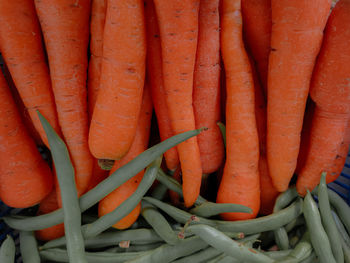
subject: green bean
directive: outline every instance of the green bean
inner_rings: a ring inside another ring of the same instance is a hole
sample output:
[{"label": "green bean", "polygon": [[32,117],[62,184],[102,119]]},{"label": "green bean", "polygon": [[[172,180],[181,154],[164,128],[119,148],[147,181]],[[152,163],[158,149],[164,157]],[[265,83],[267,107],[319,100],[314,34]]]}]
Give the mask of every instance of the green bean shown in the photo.
[{"label": "green bean", "polygon": [[105,252],[115,252],[113,253],[120,252],[142,252],[150,250],[153,250],[165,244],[164,242],[158,242],[156,243],[145,244],[139,245],[132,245],[128,248],[124,248],[117,246],[105,250]]},{"label": "green bean", "polygon": [[0,250],[0,262],[3,263],[14,263],[15,261],[15,244],[11,236],[9,235],[8,234],[6,238],[1,245]]},{"label": "green bean", "polygon": [[221,122],[218,122],[217,125],[218,125],[222,135],[224,144],[226,148],[226,129],[225,125]]},{"label": "green bean", "polygon": [[[137,257],[148,252],[127,252],[119,253],[97,252],[85,252],[87,261],[89,263],[121,263],[126,261]],[[40,251],[40,257],[44,260],[48,260],[58,262],[70,262],[66,250],[62,249],[54,248],[56,249],[51,249]]]},{"label": "green bean", "polygon": [[319,262],[317,259],[316,255],[317,254],[313,251],[310,256],[300,262],[301,263],[314,263]]},{"label": "green bean", "polygon": [[[85,248],[101,248],[111,246],[117,244],[122,241],[131,241],[132,244],[144,244],[160,242],[163,240],[156,234],[155,230],[142,228],[140,229],[133,229],[121,231],[100,233],[100,235],[91,238],[85,239]],[[40,249],[41,250],[52,248],[56,248],[58,247],[65,246],[66,242],[65,237],[62,237],[57,239],[49,241],[43,245]]]},{"label": "green bean", "polygon": [[[238,261],[237,259],[233,258],[230,256],[224,254],[223,257],[218,258],[216,261],[213,262],[218,263],[242,263],[242,261]],[[243,261],[247,263],[249,262],[247,261]]]},{"label": "green bean", "polygon": [[207,218],[212,216],[227,212],[235,212],[248,213],[252,213],[252,211],[249,207],[237,204],[223,203],[222,203],[205,202],[200,205],[195,207],[190,210],[190,213],[199,216]]},{"label": "green bean", "polygon": [[144,201],[142,201],[142,208],[141,213],[142,215],[146,220],[153,228],[156,232],[165,242],[169,244],[174,245],[181,241],[182,241],[178,236],[173,230],[167,221],[161,213],[155,208]]},{"label": "green bean", "polygon": [[[298,194],[295,187],[293,187],[288,189],[284,192],[279,195],[275,202],[275,203],[273,211],[275,213],[279,211],[293,201],[298,195]],[[274,230],[275,239],[278,246],[281,250],[285,250],[289,248],[289,241],[288,237],[287,232],[284,227],[277,228],[279,229]]]},{"label": "green bean", "polygon": [[158,184],[154,189],[151,194],[152,197],[160,200],[163,200],[167,193],[168,189],[165,185],[161,184]]},{"label": "green bean", "polygon": [[[253,234],[276,229],[276,228],[287,224],[291,221],[299,216],[302,212],[302,201],[299,197],[293,204],[286,208],[276,213],[266,216],[254,219],[230,222],[226,221],[216,220],[211,220],[200,217],[198,217],[198,222],[194,221],[190,224],[196,224],[200,223],[215,227],[224,232],[242,232],[246,235]],[[150,197],[144,197],[143,199],[152,204],[162,210],[178,222],[184,224],[189,220],[192,215],[187,212],[170,205],[163,202]]]},{"label": "green bean", "polygon": [[[212,259],[207,262],[208,263],[216,263],[220,261],[221,260],[226,259],[224,258],[228,257],[232,259],[233,258],[228,256],[224,253],[221,253],[221,254],[217,256],[218,257]],[[229,262],[231,261],[227,261],[225,262]]]},{"label": "green bean", "polygon": [[273,260],[267,256],[263,254],[258,251],[245,246],[242,244],[231,239],[227,236],[218,230],[210,226],[202,224],[194,225],[188,227],[188,231],[192,232],[213,247],[222,252],[239,260],[243,261],[245,260],[252,263],[257,262],[273,262]]},{"label": "green bean", "polygon": [[264,254],[275,260],[279,260],[289,255],[292,251],[291,249],[287,249],[287,250],[268,251],[263,252],[263,254]]},{"label": "green bean", "polygon": [[334,263],[336,262],[333,256],[329,240],[325,231],[322,224],[319,211],[317,205],[313,199],[309,190],[304,199],[304,205],[303,207],[304,215],[310,236],[311,242],[316,254],[322,263]]},{"label": "green bean", "polygon": [[341,236],[349,247],[350,247],[350,238],[347,232],[347,231],[344,226],[337,214],[333,211],[332,210],[332,214],[337,228]]},{"label": "green bean", "polygon": [[166,263],[171,262],[178,258],[186,256],[196,252],[208,246],[206,243],[197,237],[190,237],[192,238],[187,238],[177,244],[173,246],[168,244],[163,245],[156,249],[152,251],[147,252],[141,256],[126,262],[131,263],[155,263],[159,262],[162,263]]},{"label": "green bean", "polygon": [[[188,139],[199,134],[203,130],[201,129],[189,131],[174,136],[148,149],[126,164],[118,169],[95,187],[80,197],[80,208],[82,212],[84,212],[113,191],[115,189],[136,175],[152,162],[159,156],[171,148]],[[33,231],[43,229],[59,224],[63,222],[63,209],[58,209],[53,212],[38,216],[32,217],[20,217],[14,216],[8,217],[4,217],[4,221],[11,227],[18,230]]]},{"label": "green bean", "polygon": [[187,263],[202,262],[206,262],[211,259],[223,253],[212,247],[208,247],[198,252],[188,256],[180,258],[180,259],[173,261],[173,263]]},{"label": "green bean", "polygon": [[338,215],[345,226],[347,230],[348,233],[350,233],[350,209],[346,202],[336,193],[330,189],[328,189],[328,195],[330,203],[335,209]]},{"label": "green bean", "polygon": [[344,255],[342,250],[340,233],[339,233],[332,215],[329,201],[327,188],[326,181],[326,173],[322,173],[321,180],[318,189],[318,193],[319,207],[323,226],[328,236],[333,254],[335,258],[337,263],[344,263]]},{"label": "green bean", "polygon": [[61,196],[64,219],[64,226],[67,243],[68,256],[70,261],[78,263],[82,262],[86,262],[85,255],[84,241],[81,229],[81,214],[79,205],[78,196],[75,180],[75,175],[74,168],[70,160],[69,153],[64,141],[58,136],[52,127],[44,117],[38,112],[39,118],[47,136],[52,155],[60,190]]},{"label": "green bean", "polygon": [[285,230],[288,232],[289,232],[296,227],[300,226],[305,224],[305,220],[303,216],[300,216],[294,219],[289,223],[285,226]]},{"label": "green bean", "polygon": [[[261,234],[259,234],[261,233],[255,234],[248,236],[244,237],[244,238],[239,240],[239,242],[246,246],[250,246],[254,244],[254,243],[259,240],[258,239]],[[227,235],[225,232],[223,233]]]},{"label": "green bean", "polygon": [[37,246],[37,243],[33,232],[21,231],[20,232],[20,250],[22,258],[23,263],[40,263],[40,258]]},{"label": "green bean", "polygon": [[289,263],[299,262],[309,257],[311,254],[313,250],[313,249],[310,243],[310,239],[309,232],[305,232],[302,239],[291,252],[289,255],[280,260],[280,262]]},{"label": "green bean", "polygon": [[[159,171],[157,175],[157,179],[160,183],[164,185],[171,190],[177,193],[182,197],[183,197],[182,187],[181,184],[172,177],[167,175],[162,169],[159,169]],[[195,200],[195,205],[199,205],[208,201],[199,195],[196,201]]]},{"label": "green bean", "polygon": [[346,263],[350,263],[350,247],[348,246],[342,236],[341,238],[341,244],[344,256],[344,262]]},{"label": "green bean", "polygon": [[298,243],[300,241],[300,237],[297,235],[292,236],[294,237],[289,238],[290,242],[290,246],[291,248],[295,248],[295,247]]}]

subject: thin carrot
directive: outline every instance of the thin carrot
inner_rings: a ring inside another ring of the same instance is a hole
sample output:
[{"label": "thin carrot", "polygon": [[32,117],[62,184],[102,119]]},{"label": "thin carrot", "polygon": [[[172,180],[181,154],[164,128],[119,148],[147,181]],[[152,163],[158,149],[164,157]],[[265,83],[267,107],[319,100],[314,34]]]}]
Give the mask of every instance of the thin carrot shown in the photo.
[{"label": "thin carrot", "polygon": [[199,17],[199,24],[198,41],[195,68],[194,72],[193,97],[193,105],[196,128],[206,127],[209,129],[198,136],[198,142],[203,173],[208,174],[218,170],[224,159],[224,147],[222,137],[217,122],[219,122],[221,117],[220,98],[220,41],[219,24],[220,20],[219,15],[219,0],[200,0]]},{"label": "thin carrot", "polygon": [[44,0],[35,0],[35,5],[43,33],[48,56],[52,84],[57,110],[59,122],[61,127],[64,139],[67,144],[75,170],[75,174],[78,196],[86,191],[91,177],[93,162],[88,146],[88,126],[87,103],[86,87],[87,63],[87,54],[89,31],[90,0],[56,0],[52,1]]},{"label": "thin carrot", "polygon": [[48,195],[52,188],[53,184],[53,178],[48,164],[44,161],[39,153],[33,140],[29,135],[22,121],[4,77],[0,71],[0,146],[0,199],[7,205],[12,207],[23,208],[32,206],[38,203]]},{"label": "thin carrot", "polygon": [[264,91],[264,97],[267,98],[267,83],[268,63],[270,50],[271,30],[272,25],[271,16],[271,0],[242,0],[242,6],[243,28],[244,36],[245,40],[254,59],[257,65],[258,72]]},{"label": "thin carrot", "polygon": [[260,205],[260,191],[258,166],[259,154],[259,146],[258,135],[255,116],[254,87],[252,72],[248,56],[245,50],[242,35],[242,18],[240,10],[241,6],[240,0],[224,0],[222,8],[221,35],[221,46],[226,75],[227,102],[226,107],[226,161],[223,175],[217,195],[217,203],[232,203],[241,204],[250,207],[254,213],[250,214],[240,213],[225,213],[221,216],[226,220],[235,220],[253,218],[257,215]]},{"label": "thin carrot", "polygon": [[[153,0],[145,0],[145,13],[147,36],[147,75],[149,79],[152,99],[157,119],[159,132],[161,141],[163,141],[174,135],[171,127],[168,110],[166,102],[166,96],[163,84],[162,56],[161,51],[160,34]],[[164,157],[168,170],[175,171],[179,164],[179,159],[176,147],[175,147],[164,153]]]},{"label": "thin carrot", "polygon": [[143,1],[139,0],[130,0],[124,1],[112,0],[108,0],[103,43],[103,58],[101,75],[100,80],[101,89],[98,94],[91,122],[89,137],[89,144],[91,152],[96,158],[105,159],[119,160],[129,151],[135,135],[137,123],[141,105],[145,73],[146,39],[144,18]]},{"label": "thin carrot", "polygon": [[310,91],[310,95],[316,106],[312,122],[310,137],[310,144],[305,164],[298,175],[297,184],[298,193],[302,196],[306,194],[307,189],[311,190],[319,183],[322,171],[329,173],[330,168],[336,159],[339,150],[344,139],[350,113],[350,69],[348,65],[350,64],[350,0],[340,0],[332,11],[327,24],[323,43],[314,71]]},{"label": "thin carrot", "polygon": [[[175,134],[195,129],[195,121],[193,109],[193,78],[196,54],[198,31],[198,26],[199,0],[179,0],[169,1],[155,0],[154,2],[160,31],[161,45],[163,64],[162,63],[164,87],[166,94],[166,99],[171,125]],[[177,146],[181,166],[183,182],[183,189],[185,206],[189,207],[193,205],[199,194],[202,176],[202,172],[199,147],[197,142],[197,138],[193,137]]]},{"label": "thin carrot", "polygon": [[38,131],[44,143],[48,146],[47,138],[36,113],[37,108],[44,115],[56,131],[60,132],[55,103],[52,91],[48,67],[46,63],[42,41],[42,37],[39,22],[35,10],[33,1],[29,0],[12,0],[14,1],[0,0],[0,51],[8,67],[17,89],[37,131]]},{"label": "thin carrot", "polygon": [[307,97],[309,89],[312,72],[322,43],[323,33],[331,7],[331,0],[307,1],[309,0],[271,0],[272,16],[271,49],[269,57],[268,82],[267,131],[267,156],[269,171],[274,185],[278,191],[282,192],[287,189],[296,167],[300,144],[300,136]]},{"label": "thin carrot", "polygon": [[[146,85],[144,89],[141,109],[136,132],[135,138],[130,149],[123,159],[116,161],[110,173],[111,174],[119,168],[127,163],[141,153],[147,149],[149,141],[151,121],[152,111],[152,102],[149,88]],[[112,211],[134,193],[143,177],[144,171],[142,171],[130,179],[99,202],[99,215],[100,217]],[[142,204],[138,204],[138,206],[134,208],[132,212],[114,225],[115,228],[120,229],[124,229],[130,227],[137,219],[139,215]]]},{"label": "thin carrot", "polygon": [[107,0],[92,0],[91,9],[90,34],[90,57],[88,71],[88,80],[87,84],[88,88],[88,105],[89,119],[91,120],[92,115],[100,85],[100,80],[102,60],[103,50],[103,36],[105,21],[107,4]]}]

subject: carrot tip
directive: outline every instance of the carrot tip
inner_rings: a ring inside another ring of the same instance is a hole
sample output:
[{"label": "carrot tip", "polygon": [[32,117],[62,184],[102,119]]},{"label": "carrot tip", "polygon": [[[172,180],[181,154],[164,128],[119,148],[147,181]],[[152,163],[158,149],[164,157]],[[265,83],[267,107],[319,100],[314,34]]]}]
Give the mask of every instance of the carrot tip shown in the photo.
[{"label": "carrot tip", "polygon": [[99,167],[103,170],[107,170],[107,171],[111,170],[113,166],[115,161],[113,160],[103,159],[99,159],[98,162]]}]

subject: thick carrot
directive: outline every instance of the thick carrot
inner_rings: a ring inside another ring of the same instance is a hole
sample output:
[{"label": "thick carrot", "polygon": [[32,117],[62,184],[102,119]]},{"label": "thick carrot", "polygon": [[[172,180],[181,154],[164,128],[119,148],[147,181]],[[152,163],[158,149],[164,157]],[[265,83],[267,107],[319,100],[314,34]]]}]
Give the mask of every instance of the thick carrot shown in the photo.
[{"label": "thick carrot", "polygon": [[267,96],[267,86],[268,60],[270,51],[271,29],[272,25],[271,16],[271,0],[242,0],[242,7],[243,27],[244,37],[250,51],[257,65],[258,72],[264,91],[264,95],[266,99]]},{"label": "thick carrot", "polygon": [[38,109],[50,123],[57,132],[60,132],[57,116],[55,103],[51,87],[49,72],[43,49],[41,32],[33,1],[29,0],[12,0],[14,1],[0,0],[0,51],[8,67],[17,89],[37,131],[38,131],[45,144],[48,145],[46,135],[38,118],[36,111]]},{"label": "thick carrot", "polygon": [[[150,133],[152,110],[152,102],[149,87],[146,85],[144,89],[141,109],[136,132],[135,138],[130,149],[123,159],[116,161],[110,173],[110,174],[133,159],[139,154],[146,150],[148,146]],[[134,193],[143,177],[144,171],[142,171],[135,176],[116,189],[102,200],[99,202],[99,215],[100,217],[112,211]],[[137,219],[139,215],[141,207],[141,204],[137,204],[139,205],[128,215],[114,225],[115,228],[120,229],[125,229],[130,227]]]},{"label": "thick carrot", "polygon": [[[195,129],[195,121],[193,109],[193,80],[198,34],[198,26],[199,0],[176,0],[172,1],[154,0],[160,32],[163,66],[162,64],[164,86],[171,126],[175,134]],[[199,147],[196,136],[177,146],[182,172],[184,201],[186,207],[192,206],[199,195],[202,176],[202,172]]]},{"label": "thick carrot", "polygon": [[255,116],[254,87],[252,72],[248,56],[245,50],[242,35],[242,18],[240,10],[241,6],[240,0],[224,0],[222,8],[221,29],[221,42],[222,54],[226,76],[227,101],[226,108],[226,161],[223,175],[217,195],[217,203],[236,203],[251,207],[253,214],[235,213],[225,213],[221,216],[226,220],[236,220],[253,218],[257,215],[260,205],[260,193],[258,163],[259,157],[259,142]]},{"label": "thick carrot", "polygon": [[87,103],[86,86],[87,64],[87,54],[89,30],[90,0],[84,0],[79,1],[73,0],[56,0],[52,1],[44,0],[34,0],[40,23],[42,28],[47,51],[50,69],[52,85],[58,114],[59,123],[61,127],[64,139],[68,147],[75,170],[76,183],[79,196],[86,191],[92,172],[93,160],[88,147],[88,124]]},{"label": "thick carrot", "polygon": [[[166,102],[166,96],[163,83],[162,59],[160,37],[158,24],[153,0],[145,0],[145,13],[147,36],[147,74],[150,84],[152,99],[157,119],[159,132],[161,141],[163,141],[174,135],[171,127],[168,110]],[[164,155],[164,157],[168,170],[175,171],[179,164],[179,159],[176,147],[169,149]]]},{"label": "thick carrot", "polygon": [[29,135],[22,121],[4,77],[0,71],[0,146],[0,199],[7,205],[12,207],[23,208],[32,206],[38,203],[50,193],[53,185],[53,178],[48,164],[44,161],[39,153],[33,140]]},{"label": "thick carrot", "polygon": [[300,136],[307,97],[309,89],[311,77],[317,55],[320,49],[324,30],[331,6],[331,0],[307,1],[309,0],[271,0],[272,16],[271,49],[269,57],[268,82],[267,131],[267,156],[269,171],[274,185],[278,191],[282,192],[287,189],[296,167],[300,143]]},{"label": "thick carrot", "polygon": [[89,144],[91,152],[96,158],[105,159],[119,160],[129,151],[135,135],[137,123],[141,105],[145,74],[146,39],[144,18],[143,1],[139,0],[130,0],[124,1],[112,0],[108,0],[103,43],[103,60],[100,81],[101,89],[98,94],[91,122],[89,137]]},{"label": "thick carrot", "polygon": [[224,160],[224,146],[221,133],[217,124],[221,119],[220,96],[220,41],[219,24],[220,20],[219,15],[219,0],[200,0],[199,17],[199,24],[198,41],[195,68],[194,72],[193,97],[193,105],[196,128],[206,127],[209,129],[198,136],[198,142],[203,173],[208,174],[217,171]]},{"label": "thick carrot", "polygon": [[105,21],[107,4],[107,0],[92,0],[91,10],[90,33],[90,57],[88,71],[88,80],[87,84],[88,86],[88,105],[89,119],[91,120],[92,115],[100,85],[100,80],[102,60],[103,50],[103,36]]},{"label": "thick carrot", "polygon": [[94,159],[92,174],[87,190],[88,191],[95,187],[98,184],[106,178],[108,177],[108,171],[106,170],[101,169],[101,168],[98,163],[98,160],[96,159]]},{"label": "thick carrot", "polygon": [[337,158],[337,155],[345,136],[345,132],[350,114],[350,69],[348,65],[350,64],[350,0],[340,0],[332,11],[327,24],[323,43],[314,71],[310,91],[310,95],[316,106],[312,122],[310,137],[310,146],[305,163],[298,176],[297,183],[297,190],[300,195],[305,195],[307,189],[311,190],[319,183],[322,171],[326,171],[329,175],[330,168]]},{"label": "thick carrot", "polygon": [[[58,238],[65,235],[64,226],[64,224],[62,223],[57,225],[44,229],[36,231],[35,234],[38,239],[44,241],[52,240]],[[59,208],[58,206],[57,199],[56,190],[54,189],[45,199],[41,201],[39,207],[38,211],[38,215],[40,215],[52,212]]]}]

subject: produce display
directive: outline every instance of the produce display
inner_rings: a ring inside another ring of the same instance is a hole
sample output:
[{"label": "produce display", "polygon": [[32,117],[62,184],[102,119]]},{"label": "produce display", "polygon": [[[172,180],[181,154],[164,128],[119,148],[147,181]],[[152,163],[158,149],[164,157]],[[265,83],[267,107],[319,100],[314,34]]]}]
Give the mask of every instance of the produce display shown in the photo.
[{"label": "produce display", "polygon": [[350,207],[341,197],[326,185],[338,178],[345,164],[350,144],[350,0],[117,0],[0,0],[0,180],[0,201],[21,212],[2,216],[0,222],[19,232],[18,245],[12,234],[6,236],[0,245],[0,263],[17,263],[19,251],[23,263],[48,262],[114,262],[152,263],[189,262],[306,262],[337,263],[350,262]]}]

